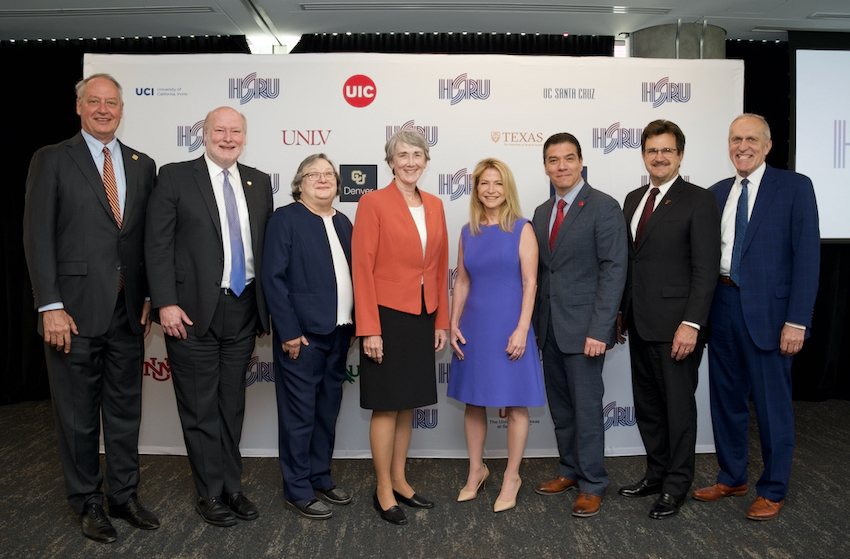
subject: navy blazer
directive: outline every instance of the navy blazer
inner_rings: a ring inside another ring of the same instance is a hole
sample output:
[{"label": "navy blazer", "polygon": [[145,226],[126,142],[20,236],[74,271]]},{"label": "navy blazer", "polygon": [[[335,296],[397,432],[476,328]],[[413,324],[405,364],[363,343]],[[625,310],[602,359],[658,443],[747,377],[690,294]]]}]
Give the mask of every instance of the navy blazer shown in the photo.
[{"label": "navy blazer", "polygon": [[[337,287],[330,246],[322,218],[314,214],[301,203],[296,202],[275,210],[267,226],[262,281],[277,340],[286,341],[295,339],[306,333],[325,335],[330,333],[337,327]],[[345,215],[337,211],[333,217],[333,223],[350,268],[352,224]]]},{"label": "navy blazer", "polygon": [[[812,181],[807,177],[793,172],[775,169],[768,165],[761,182],[746,233],[741,260],[740,288],[744,319],[748,330],[755,344],[762,350],[774,350],[779,348],[781,331],[786,321],[806,326],[808,338],[818,285],[820,257],[820,242],[817,207]],[[735,178],[730,178],[719,182],[709,189],[716,196],[721,215]]]}]

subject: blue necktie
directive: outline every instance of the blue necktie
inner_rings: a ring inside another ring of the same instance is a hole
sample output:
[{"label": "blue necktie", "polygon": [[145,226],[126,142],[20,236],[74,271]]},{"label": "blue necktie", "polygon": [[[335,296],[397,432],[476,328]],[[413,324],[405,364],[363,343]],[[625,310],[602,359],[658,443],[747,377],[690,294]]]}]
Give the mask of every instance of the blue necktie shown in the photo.
[{"label": "blue necktie", "polygon": [[224,175],[223,184],[223,191],[225,203],[226,214],[228,222],[231,251],[230,289],[239,297],[243,291],[246,283],[245,260],[238,209],[234,193],[229,181],[229,173],[226,169],[222,171]]},{"label": "blue necktie", "polygon": [[748,223],[748,179],[741,180],[741,193],[738,200],[735,224],[735,235],[731,263],[730,278],[736,285],[740,285],[740,272],[741,262],[744,240]]}]

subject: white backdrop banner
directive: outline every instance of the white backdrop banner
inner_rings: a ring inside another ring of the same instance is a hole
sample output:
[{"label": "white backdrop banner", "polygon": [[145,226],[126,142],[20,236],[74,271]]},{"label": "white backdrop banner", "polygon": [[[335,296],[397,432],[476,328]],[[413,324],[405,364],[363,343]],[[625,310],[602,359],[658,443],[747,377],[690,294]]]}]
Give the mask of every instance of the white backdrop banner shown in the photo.
[{"label": "white backdrop banner", "polygon": [[[302,54],[281,56],[241,55],[85,55],[84,75],[108,71],[123,85],[125,108],[118,136],[125,143],[152,156],[158,165],[197,158],[203,154],[202,121],[209,110],[224,105],[235,107],[248,118],[248,143],[240,161],[271,174],[276,206],[292,203],[289,184],[301,159],[322,151],[341,167],[344,194],[353,198],[362,189],[385,186],[393,179],[382,152],[387,138],[400,127],[418,130],[429,142],[432,159],[418,186],[443,199],[450,241],[450,279],[456,266],[457,240],[468,215],[472,169],[484,157],[496,157],[508,163],[516,177],[523,214],[527,217],[551,195],[542,164],[542,143],[553,133],[568,131],[580,140],[589,184],[623,202],[627,193],[649,181],[640,154],[640,137],[645,124],[660,118],[676,121],[688,138],[681,173],[687,180],[705,187],[734,173],[727,152],[728,125],[743,109],[743,62],[722,60],[676,60],[469,55]],[[162,331],[156,327],[146,341],[140,451],[146,453],[185,454]],[[462,404],[446,397],[452,353],[446,349],[437,356],[438,405],[415,410],[410,457],[466,457]],[[277,456],[277,421],[271,340],[260,339],[246,374],[247,398],[242,447],[244,456]],[[604,372],[605,454],[609,455],[644,454],[635,420],[627,345],[608,351]],[[358,353],[353,348],[348,357],[348,374],[337,430],[335,457],[369,457],[369,412],[359,408]],[[526,456],[557,456],[549,408],[530,408],[530,429]],[[697,395],[699,413],[698,452],[714,452],[708,399],[707,366],[704,358]],[[503,409],[490,409],[485,457],[506,457],[506,419]],[[354,222],[357,201],[340,201],[335,206]]]}]

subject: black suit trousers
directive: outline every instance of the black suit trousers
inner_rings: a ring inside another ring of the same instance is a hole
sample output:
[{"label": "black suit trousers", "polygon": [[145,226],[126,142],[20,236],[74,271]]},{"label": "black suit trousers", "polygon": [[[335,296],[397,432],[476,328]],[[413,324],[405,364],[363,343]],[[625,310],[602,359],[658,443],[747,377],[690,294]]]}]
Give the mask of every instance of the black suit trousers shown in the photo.
[{"label": "black suit trousers", "polygon": [[653,342],[643,340],[631,322],[629,329],[629,341],[634,399],[637,423],[647,454],[647,466],[645,476],[650,483],[662,482],[662,491],[680,499],[687,494],[694,477],[697,413],[695,393],[698,382],[698,369],[704,349],[704,342],[699,341],[693,353],[681,361],[671,358],[672,342]]},{"label": "black suit trousers", "polygon": [[144,351],[143,335],[131,332],[123,291],[118,296],[110,326],[104,335],[96,337],[73,336],[68,355],[44,343],[58,441],[68,501],[72,509],[80,515],[89,504],[103,504],[102,486],[104,478],[99,459],[99,439],[102,420],[106,458],[105,490],[110,505],[122,505],[136,490],[139,480],[138,444],[141,410],[142,366]]},{"label": "black suit trousers", "polygon": [[181,422],[191,468],[198,493],[203,499],[241,491],[241,477],[242,463],[239,449],[245,408],[245,375],[254,348],[258,322],[254,283],[247,287],[240,297],[221,291],[209,330],[202,336],[196,336],[194,327],[186,325],[187,336],[186,340],[166,336],[166,343]]}]

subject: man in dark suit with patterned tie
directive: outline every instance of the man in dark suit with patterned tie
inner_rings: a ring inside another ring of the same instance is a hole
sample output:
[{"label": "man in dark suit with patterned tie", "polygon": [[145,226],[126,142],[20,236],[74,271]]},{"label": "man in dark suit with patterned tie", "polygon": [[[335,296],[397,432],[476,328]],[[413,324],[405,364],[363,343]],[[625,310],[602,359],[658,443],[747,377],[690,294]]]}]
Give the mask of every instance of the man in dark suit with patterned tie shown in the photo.
[{"label": "man in dark suit with patterned tie", "polygon": [[143,243],[146,206],[155,181],[156,166],[151,158],[119,142],[115,135],[124,111],[120,85],[108,74],[94,74],[76,84],[76,110],[81,120],[81,133],[61,143],[40,149],[33,157],[27,178],[24,223],[24,247],[39,316],[38,331],[44,338],[53,408],[69,505],[81,518],[83,535],[99,542],[114,542],[118,534],[104,513],[101,486],[105,479],[99,463],[99,438],[102,418],[106,462],[105,489],[110,516],[124,519],[141,530],[159,528],[158,518],[140,504],[136,491],[139,480],[138,443],[141,409],[143,339],[150,329],[148,291],[144,267]]},{"label": "man in dark suit with patterned tie", "polygon": [[629,231],[629,269],[619,322],[621,337],[628,330],[636,418],[646,452],[646,469],[641,481],[620,488],[619,494],[629,497],[659,495],[649,510],[650,518],[661,519],[676,515],[689,490],[694,477],[697,412],[695,396],[698,380],[698,369],[708,333],[709,312],[717,281],[720,256],[720,217],[715,198],[711,193],[682,179],[679,172],[685,149],[685,136],[675,123],[657,119],[645,127],[642,136],[642,155],[651,183],[628,194],[623,208]]},{"label": "man in dark suit with patterned tie", "polygon": [[747,495],[748,429],[752,399],[759,428],[764,470],[756,485],[757,497],[746,514],[752,520],[775,519],[783,505],[788,491],[794,444],[791,367],[793,356],[799,352],[809,334],[819,278],[820,244],[817,207],[812,182],[807,176],[771,167],[764,162],[772,146],[769,124],[760,115],[744,114],[734,120],[729,130],[729,154],[737,174],[712,186],[721,214],[721,248],[720,275],[711,310],[712,335],[708,345],[712,417],[719,472],[715,485],[694,491],[694,499],[713,502],[724,497]]},{"label": "man in dark suit with patterned tie", "polygon": [[254,348],[256,335],[269,331],[269,318],[261,282],[263,246],[266,226],[273,209],[270,177],[259,170],[237,163],[246,142],[247,123],[244,116],[228,106],[210,111],[204,122],[205,155],[196,160],[166,165],[162,168],[148,207],[145,249],[152,302],[164,332],[181,421],[192,473],[199,496],[195,509],[208,524],[231,527],[237,519],[252,520],[260,516],[256,507],[242,492],[240,444],[245,403],[245,373]]},{"label": "man in dark suit with patterned tie", "polygon": [[558,133],[546,140],[543,151],[544,169],[555,191],[554,195],[535,210],[533,222],[539,247],[538,293],[533,320],[534,327],[543,356],[544,379],[560,457],[558,476],[537,486],[537,494],[555,495],[577,485],[579,493],[571,511],[575,517],[589,517],[598,513],[609,479],[604,463],[604,423],[602,401],[604,389],[602,375],[605,353],[615,342],[617,314],[625,283],[627,267],[626,225],[618,203],[610,196],[592,188],[582,177],[583,161],[579,141],[570,133]]}]

